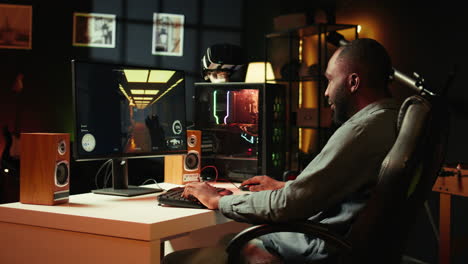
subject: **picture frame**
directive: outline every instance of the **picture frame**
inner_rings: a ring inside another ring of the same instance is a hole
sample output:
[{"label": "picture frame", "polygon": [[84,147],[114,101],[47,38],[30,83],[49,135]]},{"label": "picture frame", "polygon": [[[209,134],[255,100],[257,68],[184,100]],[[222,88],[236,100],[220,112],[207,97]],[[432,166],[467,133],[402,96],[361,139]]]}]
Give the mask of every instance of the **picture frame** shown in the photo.
[{"label": "picture frame", "polygon": [[184,25],[184,15],[177,14],[161,13],[153,13],[153,25],[152,48],[152,55],[177,56],[183,56]]},{"label": "picture frame", "polygon": [[73,46],[84,47],[114,48],[116,45],[116,15],[112,14],[94,13],[81,13],[75,12],[73,16]]},{"label": "picture frame", "polygon": [[32,6],[26,5],[0,4],[0,48],[7,49],[19,49],[32,50]]}]

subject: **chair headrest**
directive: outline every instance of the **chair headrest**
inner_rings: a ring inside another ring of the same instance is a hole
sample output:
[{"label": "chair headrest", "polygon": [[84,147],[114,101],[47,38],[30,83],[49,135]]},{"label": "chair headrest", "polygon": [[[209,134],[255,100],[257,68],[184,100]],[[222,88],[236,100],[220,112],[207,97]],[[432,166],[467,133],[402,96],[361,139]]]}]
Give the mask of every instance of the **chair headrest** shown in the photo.
[{"label": "chair headrest", "polygon": [[401,130],[400,129],[407,112],[410,107],[411,106],[417,104],[423,104],[427,106],[429,108],[431,107],[430,103],[425,99],[422,97],[418,95],[414,95],[405,99],[405,100],[402,104],[399,111],[397,123],[397,131]]}]

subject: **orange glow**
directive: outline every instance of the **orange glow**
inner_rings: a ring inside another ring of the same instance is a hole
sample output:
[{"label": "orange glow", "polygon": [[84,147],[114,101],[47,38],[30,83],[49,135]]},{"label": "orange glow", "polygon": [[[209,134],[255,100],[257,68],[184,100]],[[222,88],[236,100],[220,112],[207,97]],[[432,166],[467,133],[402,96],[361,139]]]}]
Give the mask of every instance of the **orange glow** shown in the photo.
[{"label": "orange glow", "polygon": [[[318,108],[318,97],[319,96],[318,82],[314,81],[307,81],[303,82],[300,90],[301,96],[300,95],[301,100],[299,103],[299,107],[304,108]],[[308,66],[318,63],[318,56],[317,58],[318,50],[318,36],[315,35],[313,36],[304,37],[302,43],[302,62]],[[301,128],[299,134],[300,132],[300,140],[299,149],[305,153],[314,152],[317,150],[318,134],[316,129],[309,129]]]},{"label": "orange glow", "polygon": [[[384,14],[377,12],[371,12],[365,7],[354,6],[347,9],[345,8],[337,10],[336,17],[340,24],[349,24],[358,25],[361,27],[361,31],[359,33],[359,38],[372,38],[378,40],[383,39],[385,34],[384,26],[382,26],[383,22],[388,14]],[[354,30],[343,30],[339,32],[347,39],[354,39],[355,34]]]},{"label": "orange glow", "polygon": [[133,136],[129,139],[129,143],[128,145],[129,151],[135,151],[136,147],[136,145],[134,137]]}]

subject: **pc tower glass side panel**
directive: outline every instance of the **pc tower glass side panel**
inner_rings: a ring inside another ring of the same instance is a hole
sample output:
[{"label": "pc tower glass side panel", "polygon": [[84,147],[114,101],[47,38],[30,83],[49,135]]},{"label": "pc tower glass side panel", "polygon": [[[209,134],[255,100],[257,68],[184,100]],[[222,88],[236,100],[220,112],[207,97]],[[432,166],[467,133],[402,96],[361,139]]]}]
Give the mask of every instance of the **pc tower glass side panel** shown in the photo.
[{"label": "pc tower glass side panel", "polygon": [[260,125],[261,136],[259,139],[259,143],[261,147],[259,155],[260,171],[260,175],[270,175],[280,180],[286,168],[285,140],[284,139],[286,127],[285,104],[284,86],[277,84],[264,84],[264,88],[261,89],[262,113],[260,116],[261,126]]},{"label": "pc tower glass side panel", "polygon": [[283,139],[285,126],[284,86],[275,84],[253,83],[195,83],[195,128],[202,131],[202,166],[210,165],[216,167],[220,176],[237,181],[241,181],[256,175],[264,174],[281,179],[285,166],[285,148]]}]

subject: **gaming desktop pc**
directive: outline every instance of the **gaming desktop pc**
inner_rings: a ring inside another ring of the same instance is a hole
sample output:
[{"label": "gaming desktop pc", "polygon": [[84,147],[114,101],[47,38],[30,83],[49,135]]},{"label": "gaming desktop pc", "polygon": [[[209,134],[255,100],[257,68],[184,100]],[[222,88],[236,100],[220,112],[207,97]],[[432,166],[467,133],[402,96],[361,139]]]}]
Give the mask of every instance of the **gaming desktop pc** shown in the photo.
[{"label": "gaming desktop pc", "polygon": [[213,166],[217,169],[219,175],[231,181],[242,181],[256,175],[267,175],[281,180],[285,169],[285,149],[284,142],[285,130],[285,101],[284,86],[279,84],[229,82],[227,83],[195,83],[195,129],[202,131],[202,167]]}]

